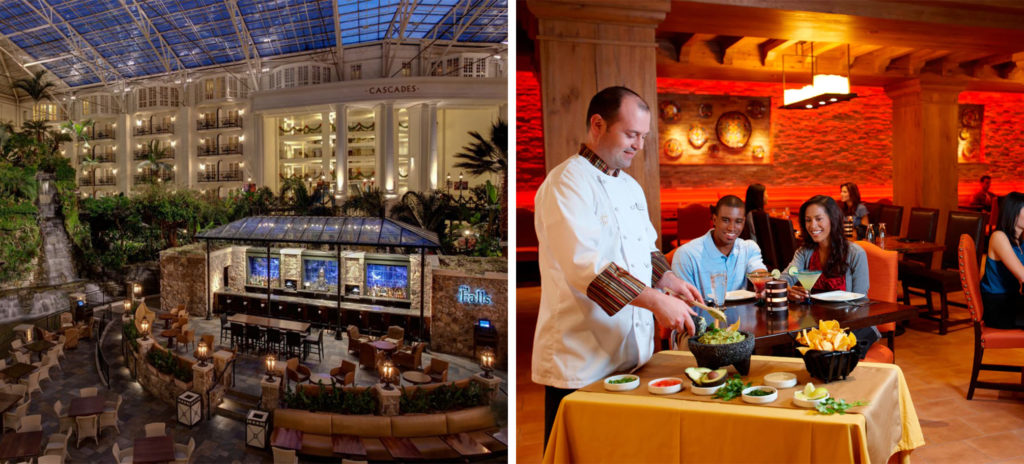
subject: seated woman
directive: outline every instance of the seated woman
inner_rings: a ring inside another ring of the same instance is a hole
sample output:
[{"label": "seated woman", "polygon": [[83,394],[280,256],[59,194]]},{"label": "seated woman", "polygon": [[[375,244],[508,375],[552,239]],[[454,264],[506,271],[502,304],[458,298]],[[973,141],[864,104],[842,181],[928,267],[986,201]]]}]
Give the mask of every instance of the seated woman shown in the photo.
[{"label": "seated woman", "polygon": [[745,227],[739,238],[742,238],[756,241],[756,232],[751,212],[756,211],[764,211],[767,198],[766,188],[763,184],[755,183],[748,186],[745,196]]},{"label": "seated woman", "polygon": [[983,316],[985,325],[989,327],[1006,329],[1015,328],[1024,328],[1024,295],[1024,250],[1024,193],[1010,192],[1003,201],[996,230],[991,233],[984,274],[981,281],[980,288],[984,310]]},{"label": "seated woman", "polygon": [[[791,300],[804,300],[811,290],[821,291],[842,290],[866,295],[870,286],[868,265],[865,250],[844,237],[842,227],[843,216],[839,207],[833,198],[821,194],[808,200],[801,206],[799,216],[803,242],[796,252],[792,261],[786,268],[781,277],[790,283],[788,293]],[[861,357],[865,356],[870,345],[882,337],[875,327],[853,330],[857,338]],[[822,274],[812,289],[794,286],[798,280],[795,276],[789,275],[789,269],[796,267],[799,271],[812,270],[821,270]]]},{"label": "seated woman", "polygon": [[861,200],[859,189],[856,184],[849,182],[841,185],[840,193],[841,197],[840,206],[843,217],[852,217],[857,237],[862,239],[866,234],[868,210],[867,207]]}]

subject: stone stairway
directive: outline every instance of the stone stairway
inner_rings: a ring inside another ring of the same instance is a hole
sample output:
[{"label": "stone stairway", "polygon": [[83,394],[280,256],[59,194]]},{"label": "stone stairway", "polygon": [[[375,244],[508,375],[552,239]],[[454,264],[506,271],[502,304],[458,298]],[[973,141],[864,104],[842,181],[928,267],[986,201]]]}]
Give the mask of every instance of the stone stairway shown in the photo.
[{"label": "stone stairway", "polygon": [[239,421],[244,422],[250,409],[259,409],[259,398],[253,395],[232,389],[227,389],[221,402],[217,407],[214,412],[219,415]]}]

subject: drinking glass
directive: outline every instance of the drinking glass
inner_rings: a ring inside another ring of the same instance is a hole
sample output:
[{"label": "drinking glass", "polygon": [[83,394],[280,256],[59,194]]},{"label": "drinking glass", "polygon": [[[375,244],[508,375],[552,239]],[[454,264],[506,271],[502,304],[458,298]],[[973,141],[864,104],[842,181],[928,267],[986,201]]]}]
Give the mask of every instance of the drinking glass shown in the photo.
[{"label": "drinking glass", "polygon": [[710,278],[713,298],[716,306],[720,307],[724,306],[727,281],[727,274],[723,273],[711,274]]},{"label": "drinking glass", "polygon": [[794,272],[790,274],[797,278],[803,288],[807,291],[807,295],[802,303],[808,306],[811,302],[810,295],[811,290],[823,272],[819,270],[805,270]]},{"label": "drinking glass", "polygon": [[755,289],[756,299],[757,299],[756,303],[758,306],[762,306],[766,303],[765,298],[765,283],[773,278],[771,274],[766,270],[761,269],[750,272],[746,275],[748,279],[753,285]]}]

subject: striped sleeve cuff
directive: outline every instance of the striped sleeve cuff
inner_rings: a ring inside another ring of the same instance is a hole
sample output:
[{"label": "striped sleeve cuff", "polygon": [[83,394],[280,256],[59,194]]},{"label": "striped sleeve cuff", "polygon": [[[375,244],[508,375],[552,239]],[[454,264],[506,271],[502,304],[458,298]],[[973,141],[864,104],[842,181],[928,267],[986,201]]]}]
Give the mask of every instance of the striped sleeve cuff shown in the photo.
[{"label": "striped sleeve cuff", "polygon": [[663,275],[670,270],[670,266],[665,255],[659,251],[655,251],[651,253],[652,275],[652,282],[651,286],[654,287],[656,283],[660,281]]},{"label": "striped sleeve cuff", "polygon": [[596,303],[610,316],[614,315],[625,306],[638,297],[647,286],[627,271],[614,263],[610,263],[587,287],[587,296]]}]

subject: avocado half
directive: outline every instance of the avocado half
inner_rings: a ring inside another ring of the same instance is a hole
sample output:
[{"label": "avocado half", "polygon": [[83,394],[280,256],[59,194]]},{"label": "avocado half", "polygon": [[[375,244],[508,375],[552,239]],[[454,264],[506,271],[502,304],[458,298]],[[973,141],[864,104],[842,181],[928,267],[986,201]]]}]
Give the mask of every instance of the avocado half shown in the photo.
[{"label": "avocado half", "polygon": [[697,367],[695,368],[687,368],[685,371],[686,375],[698,386],[703,387],[713,387],[723,384],[727,379],[727,370],[724,368],[713,370],[706,368]]}]

